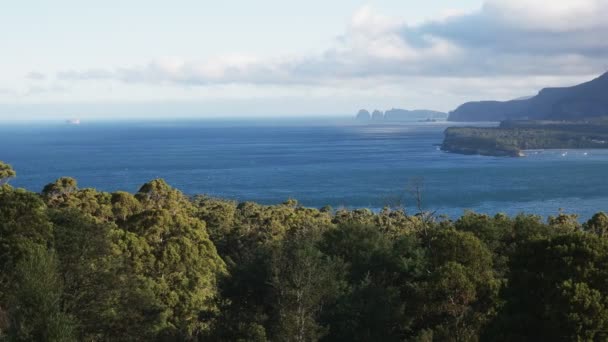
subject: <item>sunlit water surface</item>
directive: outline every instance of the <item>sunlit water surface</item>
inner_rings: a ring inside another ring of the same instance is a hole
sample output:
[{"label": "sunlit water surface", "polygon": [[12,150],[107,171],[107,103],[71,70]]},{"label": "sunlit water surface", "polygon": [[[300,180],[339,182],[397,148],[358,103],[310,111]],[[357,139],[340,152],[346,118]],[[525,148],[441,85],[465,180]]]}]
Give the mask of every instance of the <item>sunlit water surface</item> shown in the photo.
[{"label": "sunlit water surface", "polygon": [[78,126],[59,124],[5,124],[0,127],[0,159],[13,165],[19,174],[12,185],[39,192],[44,185],[61,176],[74,176],[82,187],[92,187],[106,191],[125,190],[134,192],[147,180],[163,178],[173,186],[188,194],[208,194],[243,201],[256,201],[273,205],[294,197],[305,206],[362,207],[380,208],[389,205],[402,205],[414,212],[415,202],[409,190],[416,184],[422,186],[423,208],[456,217],[467,209],[488,213],[504,212],[510,214],[529,212],[545,216],[557,213],[560,208],[587,218],[597,211],[608,210],[608,150],[571,150],[529,151],[526,158],[500,158],[451,154],[440,151],[437,146],[442,139],[446,123],[414,123],[393,125],[373,124],[358,124],[349,120],[298,121],[294,120],[262,121],[96,122],[84,123]]}]

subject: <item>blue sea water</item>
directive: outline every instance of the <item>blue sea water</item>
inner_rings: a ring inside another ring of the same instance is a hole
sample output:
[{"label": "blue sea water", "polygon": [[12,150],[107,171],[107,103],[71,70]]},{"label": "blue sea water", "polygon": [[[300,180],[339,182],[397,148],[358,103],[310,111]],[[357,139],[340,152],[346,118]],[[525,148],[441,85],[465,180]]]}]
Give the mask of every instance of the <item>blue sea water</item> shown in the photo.
[{"label": "blue sea water", "polygon": [[608,150],[565,150],[529,151],[527,158],[500,158],[451,154],[440,151],[436,145],[441,142],[446,123],[358,124],[350,120],[327,120],[197,121],[150,122],[86,122],[78,126],[59,124],[1,124],[0,129],[0,159],[13,165],[19,174],[12,185],[37,191],[60,176],[76,177],[81,187],[91,187],[106,191],[124,190],[134,192],[146,181],[159,177],[188,194],[208,194],[232,199],[275,204],[293,197],[305,206],[362,207],[380,208],[389,205],[402,205],[415,212],[416,201],[410,191],[414,184],[421,185],[423,208],[454,217],[468,209],[493,214],[499,212],[514,214],[525,212],[546,216],[557,214],[559,210],[577,213],[586,218],[599,211],[608,210]]}]

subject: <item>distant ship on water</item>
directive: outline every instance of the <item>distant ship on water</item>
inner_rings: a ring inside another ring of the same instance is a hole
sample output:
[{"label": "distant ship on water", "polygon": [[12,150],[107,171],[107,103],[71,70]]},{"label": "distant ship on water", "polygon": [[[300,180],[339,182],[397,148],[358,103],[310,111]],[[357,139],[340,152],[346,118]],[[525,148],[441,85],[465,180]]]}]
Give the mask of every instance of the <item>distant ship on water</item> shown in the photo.
[{"label": "distant ship on water", "polygon": [[66,120],[66,123],[72,125],[79,125],[81,124],[81,120],[77,118],[72,119]]}]

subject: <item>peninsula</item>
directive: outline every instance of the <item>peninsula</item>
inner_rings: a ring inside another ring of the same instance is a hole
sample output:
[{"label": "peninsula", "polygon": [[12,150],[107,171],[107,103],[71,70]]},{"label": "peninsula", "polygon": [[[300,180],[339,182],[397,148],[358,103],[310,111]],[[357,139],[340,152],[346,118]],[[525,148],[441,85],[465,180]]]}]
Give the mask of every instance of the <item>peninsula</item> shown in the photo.
[{"label": "peninsula", "polygon": [[525,155],[524,150],[547,149],[599,149],[608,148],[608,120],[599,119],[592,121],[568,122],[538,121],[504,121],[497,127],[451,127],[446,129],[445,137],[440,149],[449,152],[464,154],[476,154],[488,156],[501,156],[520,157]]},{"label": "peninsula", "polygon": [[555,149],[608,148],[608,72],[595,79],[576,86],[564,88],[547,88],[540,91],[537,96],[504,102],[493,101],[471,102],[463,104],[451,112],[448,120],[469,122],[482,121],[500,121],[500,125],[496,127],[451,127],[446,129],[444,141],[441,146],[442,150],[455,153],[494,156],[509,156],[516,157],[524,155],[524,150],[539,149]]}]

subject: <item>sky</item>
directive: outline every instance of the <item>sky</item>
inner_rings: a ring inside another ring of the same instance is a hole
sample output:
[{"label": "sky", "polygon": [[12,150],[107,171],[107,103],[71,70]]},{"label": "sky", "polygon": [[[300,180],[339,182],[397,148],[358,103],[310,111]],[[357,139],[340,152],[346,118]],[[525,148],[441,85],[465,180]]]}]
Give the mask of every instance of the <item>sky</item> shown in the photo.
[{"label": "sky", "polygon": [[380,0],[376,1],[332,0],[287,1],[283,0],[235,1],[177,0],[171,1],[145,0],[87,2],[78,0],[0,0],[0,120],[26,120],[79,118],[148,118],[354,115],[361,108],[386,110],[392,108],[452,110],[466,101],[490,99],[505,100],[536,94],[543,87],[573,85],[596,77],[608,70],[608,0],[424,0]]}]

